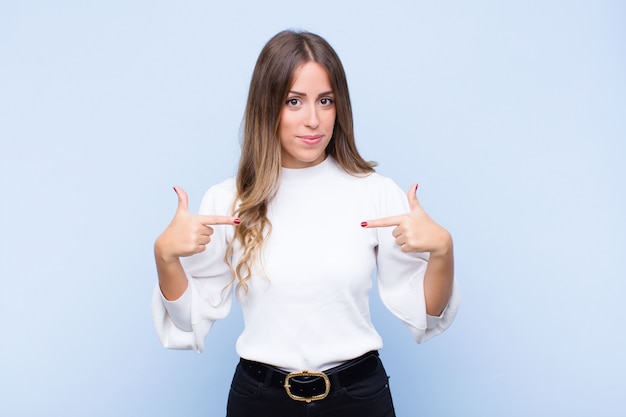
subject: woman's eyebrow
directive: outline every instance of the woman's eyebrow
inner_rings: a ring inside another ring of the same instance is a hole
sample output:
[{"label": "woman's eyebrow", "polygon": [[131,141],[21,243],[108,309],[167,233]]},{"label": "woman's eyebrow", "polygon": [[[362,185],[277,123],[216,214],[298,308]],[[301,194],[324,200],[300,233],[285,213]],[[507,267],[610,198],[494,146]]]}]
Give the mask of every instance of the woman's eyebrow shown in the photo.
[{"label": "woman's eyebrow", "polygon": [[[307,95],[308,94],[296,91],[291,90],[289,93],[290,94],[306,97]],[[318,97],[328,95],[332,95],[334,94],[332,90],[328,90],[330,91],[323,92],[318,95]]]}]

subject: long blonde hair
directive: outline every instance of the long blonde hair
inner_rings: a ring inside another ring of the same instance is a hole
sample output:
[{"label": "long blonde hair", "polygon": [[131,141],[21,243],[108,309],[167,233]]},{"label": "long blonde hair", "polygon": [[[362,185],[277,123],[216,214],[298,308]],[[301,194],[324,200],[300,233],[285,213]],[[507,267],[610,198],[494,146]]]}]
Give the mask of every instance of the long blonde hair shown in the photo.
[{"label": "long blonde hair", "polygon": [[[235,229],[235,238],[228,244],[225,260],[233,272],[233,280],[237,278],[237,293],[241,290],[247,294],[247,281],[252,277],[252,267],[257,260],[265,238],[271,231],[271,224],[267,216],[268,205],[278,190],[281,170],[281,150],[279,132],[280,114],[294,79],[294,73],[304,63],[315,62],[321,65],[328,73],[335,98],[336,116],[333,134],[325,153],[332,156],[345,171],[354,175],[363,175],[373,172],[375,163],[365,161],[359,154],[355,144],[352,112],[346,76],[340,59],[331,46],[320,36],[308,32],[282,31],[270,39],[261,52],[252,75],[244,118],[242,150],[236,181],[238,207],[232,209],[242,222]],[[236,241],[240,244],[243,252],[239,261],[234,268],[231,261]]]}]

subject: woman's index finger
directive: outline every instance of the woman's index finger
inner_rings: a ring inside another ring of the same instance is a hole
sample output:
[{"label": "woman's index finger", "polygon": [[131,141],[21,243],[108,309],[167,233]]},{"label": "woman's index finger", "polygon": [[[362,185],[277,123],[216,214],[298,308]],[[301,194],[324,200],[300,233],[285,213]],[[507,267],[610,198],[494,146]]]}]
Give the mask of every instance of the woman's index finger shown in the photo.
[{"label": "woman's index finger", "polygon": [[394,226],[398,226],[400,223],[404,215],[398,215],[394,216],[387,217],[366,221],[361,223],[361,226],[365,228],[389,227]]},{"label": "woman's index finger", "polygon": [[236,225],[240,223],[239,219],[235,217],[230,216],[216,215],[197,215],[196,217],[202,224],[210,226],[213,225]]}]

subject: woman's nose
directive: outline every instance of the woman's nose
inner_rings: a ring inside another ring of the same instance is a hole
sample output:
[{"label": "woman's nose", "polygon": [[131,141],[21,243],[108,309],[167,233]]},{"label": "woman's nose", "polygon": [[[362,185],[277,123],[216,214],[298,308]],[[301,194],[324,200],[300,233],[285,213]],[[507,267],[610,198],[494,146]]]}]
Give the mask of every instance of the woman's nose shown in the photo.
[{"label": "woman's nose", "polygon": [[320,123],[319,118],[317,106],[313,105],[314,106],[311,106],[307,113],[305,124],[308,127],[315,129],[319,126]]}]

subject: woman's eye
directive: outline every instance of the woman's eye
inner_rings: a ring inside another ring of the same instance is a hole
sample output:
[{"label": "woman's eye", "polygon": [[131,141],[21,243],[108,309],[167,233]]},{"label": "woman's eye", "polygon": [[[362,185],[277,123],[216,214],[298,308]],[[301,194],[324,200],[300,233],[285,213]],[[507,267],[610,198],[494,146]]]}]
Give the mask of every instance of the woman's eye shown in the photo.
[{"label": "woman's eye", "polygon": [[291,98],[287,100],[286,103],[287,106],[297,106],[299,103],[299,99],[297,98]]},{"label": "woman's eye", "polygon": [[329,106],[333,104],[334,102],[335,101],[331,98],[322,98],[321,100],[320,98],[320,103],[324,106]]}]

